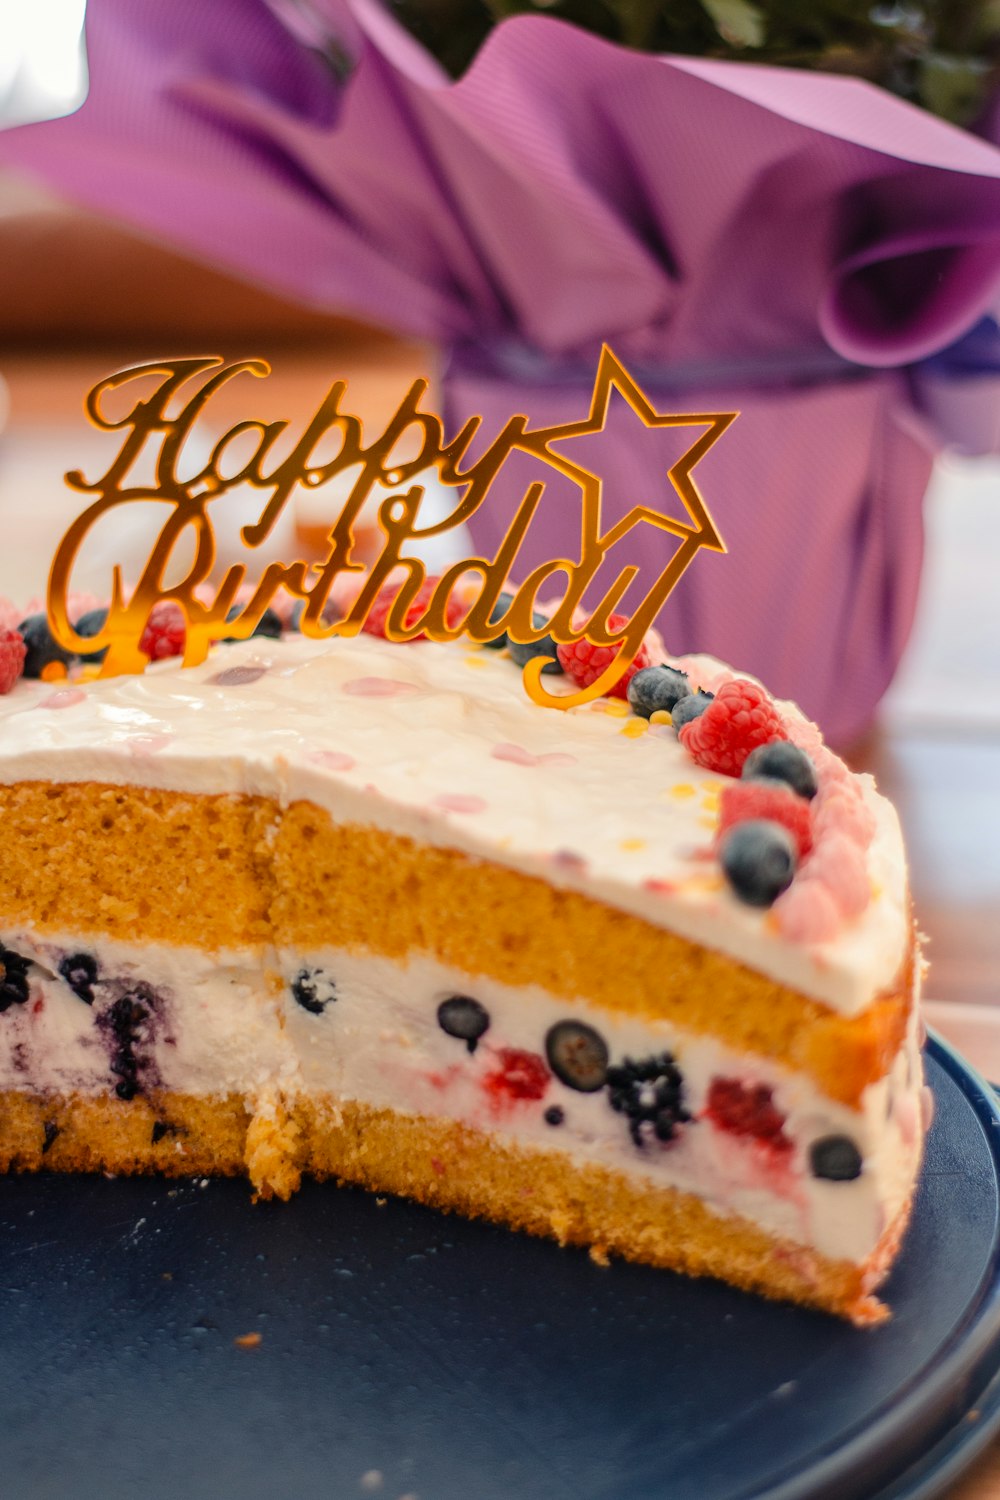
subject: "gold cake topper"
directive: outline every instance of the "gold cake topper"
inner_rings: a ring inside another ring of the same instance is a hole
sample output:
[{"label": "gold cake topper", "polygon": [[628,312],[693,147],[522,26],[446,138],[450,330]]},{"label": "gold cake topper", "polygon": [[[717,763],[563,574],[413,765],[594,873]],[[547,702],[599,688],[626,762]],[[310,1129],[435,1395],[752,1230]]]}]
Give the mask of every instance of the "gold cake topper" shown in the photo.
[{"label": "gold cake topper", "polygon": [[[48,613],[53,635],[64,648],[78,655],[105,651],[101,676],[142,672],[149,663],[138,643],[155,604],[170,599],[182,608],[187,623],[183,666],[198,665],[218,638],[248,639],[280,589],[303,602],[300,629],[309,638],[358,635],[379,593],[399,570],[405,571],[386,621],[385,637],[398,643],[423,635],[438,643],[463,637],[483,645],[506,633],[516,643],[586,641],[599,646],[620,646],[612,662],[590,687],[571,693],[548,694],[541,679],[548,656],[533,656],[523,669],[525,689],[537,704],[565,709],[606,694],[631,664],[656,616],[699,548],[726,551],[692,476],[695,466],[738,413],[664,414],[656,411],[607,345],[599,359],[589,415],[579,421],[533,430],[526,415],[513,415],[479,458],[461,467],[483,418],[474,416],[447,442],[441,419],[420,406],[429,381],[415,380],[379,437],[366,446],[361,420],[342,408],[347,383],[335,382],[290,453],[266,469],[269,452],[289,423],[242,420],[218,439],[206,464],[187,479],[177,473],[183,445],[214,394],[240,373],[266,378],[271,368],[263,359],[226,362],[218,356],[159,361],[129,368],[102,379],[88,394],[84,408],[96,428],[126,432],[117,456],[102,477],[89,483],[78,470],[65,475],[70,487],[97,497],[72,524],[56,551],[49,580]],[[507,581],[546,485],[540,480],[529,486],[494,557],[464,557],[442,573],[420,618],[405,623],[427,573],[419,558],[400,555],[402,547],[463,525],[484,504],[505,462],[514,453],[528,454],[578,485],[582,496],[579,558],[554,558],[535,567],[515,590]],[[209,603],[204,600],[217,553],[210,508],[236,486],[249,485],[269,494],[256,522],[243,527],[240,540],[250,551],[266,541],[297,486],[314,488],[358,466],[361,472],[328,533],[329,551],[323,561],[268,561],[243,607],[230,618],[248,575],[245,563],[228,567]],[[666,475],[670,496],[683,502],[685,520],[639,503],[605,532],[602,528],[602,479],[557,450],[557,445],[604,430],[612,389],[617,390],[646,428],[704,428]],[[99,635],[78,636],[67,613],[71,576],[81,548],[97,521],[114,508],[153,500],[172,506],[134,589],[127,594],[119,564],[114,567],[110,608]],[[581,602],[611,548],[643,521],[678,538],[679,546],[623,627],[610,629],[608,621],[641,571],[633,564],[622,568],[584,621]],[[355,523],[376,485],[395,490],[377,508],[383,546],[353,603],[339,621],[324,617],[336,577],[367,570],[353,557]],[[431,468],[460,496],[450,515],[423,528],[419,523],[424,487],[414,481]],[[113,419],[102,409],[105,395],[149,376],[160,377],[151,395],[137,399],[125,416]],[[569,581],[560,603],[543,625],[534,623],[538,590],[561,572]],[[153,436],[159,436],[154,484],[128,486],[132,466]],[[448,623],[451,591],[471,574],[483,582],[461,621]],[[168,586],[164,580],[179,542],[192,531],[195,553],[184,579]],[[224,472],[228,445],[247,432],[259,436],[254,453],[230,473]],[[340,434],[340,452],[323,464],[312,457],[320,440],[333,430]],[[419,437],[420,453],[404,462],[391,456],[405,433]],[[182,388],[202,376],[177,415],[167,415]],[[493,616],[504,588],[514,596],[507,612]]]}]

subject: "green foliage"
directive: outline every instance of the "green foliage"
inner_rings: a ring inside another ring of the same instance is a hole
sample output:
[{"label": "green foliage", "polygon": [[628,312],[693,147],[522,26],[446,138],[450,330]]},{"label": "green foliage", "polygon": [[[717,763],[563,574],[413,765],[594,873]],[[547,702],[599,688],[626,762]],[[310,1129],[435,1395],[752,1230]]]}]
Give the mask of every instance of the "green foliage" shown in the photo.
[{"label": "green foliage", "polygon": [[546,13],[638,50],[754,61],[862,76],[956,123],[971,124],[1000,80],[1000,0],[769,0],[394,0],[395,14],[456,76],[463,72],[494,23],[514,13]]}]

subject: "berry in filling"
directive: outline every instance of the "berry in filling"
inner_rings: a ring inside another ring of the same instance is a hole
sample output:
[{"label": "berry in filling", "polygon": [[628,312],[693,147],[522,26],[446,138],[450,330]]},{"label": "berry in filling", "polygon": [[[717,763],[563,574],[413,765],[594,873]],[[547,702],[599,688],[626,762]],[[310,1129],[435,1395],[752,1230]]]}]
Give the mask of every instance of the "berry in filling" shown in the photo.
[{"label": "berry in filling", "polygon": [[659,1142],[669,1142],[675,1137],[677,1125],[692,1119],[683,1102],[683,1078],[670,1053],[664,1052],[635,1061],[626,1057],[622,1063],[608,1068],[607,1082],[611,1107],[628,1118],[630,1134],[635,1145],[643,1147],[651,1134]]},{"label": "berry in filling", "polygon": [[609,1052],[603,1038],[592,1026],[570,1019],[552,1026],[547,1033],[545,1043],[546,1057],[552,1073],[569,1088],[586,1093],[599,1091],[605,1084],[607,1079]]},{"label": "berry in filling", "polygon": [[486,1008],[473,998],[465,996],[452,996],[441,1002],[437,1010],[437,1018],[440,1028],[449,1036],[464,1041],[470,1054],[474,1053],[480,1040],[490,1027],[490,1017]]}]

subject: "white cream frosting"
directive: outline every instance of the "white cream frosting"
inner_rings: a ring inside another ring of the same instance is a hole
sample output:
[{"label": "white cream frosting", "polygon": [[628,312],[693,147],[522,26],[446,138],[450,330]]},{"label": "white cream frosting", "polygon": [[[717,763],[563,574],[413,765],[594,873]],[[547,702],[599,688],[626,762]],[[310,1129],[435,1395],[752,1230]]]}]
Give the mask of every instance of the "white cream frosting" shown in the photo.
[{"label": "white cream frosting", "polygon": [[728,955],[847,1015],[856,1014],[898,977],[909,939],[905,861],[898,820],[869,777],[857,778],[877,824],[867,858],[874,899],[833,941],[811,946],[783,938],[766,914],[735,899],[709,855],[721,779],[696,765],[670,728],[619,716],[624,704],[605,701],[564,712],[539,708],[526,695],[517,669],[504,652],[422,642],[398,646],[370,636],[321,642],[290,636],[217,647],[202,666],[182,671],[176,661],[155,665],[143,675],[61,686],[24,681],[0,702],[0,784],[23,780],[96,781],[211,794],[248,792],[286,804],[305,799],[324,807],[336,821],[366,825],[485,858],[578,890]]},{"label": "white cream frosting", "polygon": [[[412,1115],[456,1120],[523,1148],[563,1152],[572,1161],[625,1173],[636,1181],[694,1192],[720,1215],[738,1214],[770,1232],[833,1257],[863,1262],[912,1189],[920,1157],[921,1068],[914,1028],[889,1077],[868,1088],[857,1111],[825,1097],[808,1077],[664,1022],[652,1023],[557,999],[538,987],[512,988],[417,957],[406,963],[333,949],[310,953],[207,955],[191,948],[43,937],[22,930],[5,932],[0,942],[31,961],[29,1001],[0,1014],[0,1088],[112,1095],[118,1081],[106,1022],[112,1005],[124,995],[140,995],[146,1015],[134,1038],[139,1090],[167,1089],[202,1096],[241,1094],[265,1108],[276,1092],[338,1102],[351,1100]],[[558,1081],[543,1065],[548,1027],[571,1017],[598,1029],[614,1063],[669,1049],[683,1074],[683,1104],[692,1118],[670,1143],[633,1143],[625,1117],[611,1108],[606,1088],[585,1094]],[[724,1130],[703,1115],[712,1078],[770,1087],[790,1147],[779,1150]],[[830,1134],[849,1136],[864,1159],[860,1177],[846,1183],[817,1179],[809,1169],[809,1147]],[[437,1024],[439,1002],[456,994],[470,995],[487,1009],[490,1026],[473,1051]],[[509,1047],[531,1053],[541,1083],[531,1097],[513,1098],[492,1083]],[[59,975],[60,960],[83,949],[98,963],[90,1006]],[[291,985],[305,970],[321,1008],[316,1014],[296,1002]],[[545,1119],[552,1105],[564,1114],[557,1126]]]}]

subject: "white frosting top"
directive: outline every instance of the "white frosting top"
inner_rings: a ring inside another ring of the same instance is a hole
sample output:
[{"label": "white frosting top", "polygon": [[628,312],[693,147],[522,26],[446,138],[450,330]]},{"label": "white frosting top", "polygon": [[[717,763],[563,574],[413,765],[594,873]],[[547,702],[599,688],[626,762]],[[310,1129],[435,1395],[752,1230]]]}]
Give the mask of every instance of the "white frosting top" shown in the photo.
[{"label": "white frosting top", "polygon": [[[857,1013],[896,978],[907,951],[909,925],[905,862],[898,820],[869,777],[857,778],[877,825],[866,859],[874,898],[832,941],[812,946],[783,938],[767,915],[732,896],[711,850],[722,778],[698,767],[670,729],[629,715],[623,702],[605,699],[567,712],[539,708],[526,695],[519,672],[505,653],[456,644],[393,644],[371,636],[315,642],[295,635],[215,647],[204,665],[183,671],[176,659],[153,666],[143,675],[63,685],[23,681],[0,702],[0,783],[37,780],[131,784],[199,793],[243,793],[319,804],[337,821],[368,825],[491,860],[579,890],[724,953],[846,1014]],[[704,658],[707,678],[719,665]]]}]

